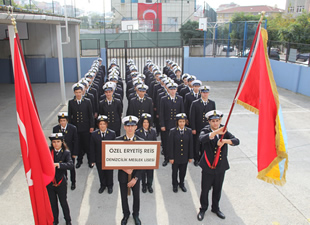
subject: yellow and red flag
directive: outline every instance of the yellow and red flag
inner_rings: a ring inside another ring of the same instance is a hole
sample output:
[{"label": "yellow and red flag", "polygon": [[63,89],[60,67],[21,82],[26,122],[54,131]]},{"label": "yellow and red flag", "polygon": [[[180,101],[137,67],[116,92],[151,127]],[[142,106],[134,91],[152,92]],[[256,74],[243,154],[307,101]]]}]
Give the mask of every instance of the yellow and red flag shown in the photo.
[{"label": "yellow and red flag", "polygon": [[243,106],[247,109],[259,115],[258,134],[257,162],[258,168],[258,178],[270,183],[278,185],[284,185],[286,181],[286,172],[288,165],[288,156],[286,150],[286,134],[283,121],[277,88],[276,85],[271,68],[267,52],[267,45],[268,35],[266,30],[259,27],[256,45],[252,56],[252,60],[247,71],[247,73],[242,85],[236,97],[237,103]]}]

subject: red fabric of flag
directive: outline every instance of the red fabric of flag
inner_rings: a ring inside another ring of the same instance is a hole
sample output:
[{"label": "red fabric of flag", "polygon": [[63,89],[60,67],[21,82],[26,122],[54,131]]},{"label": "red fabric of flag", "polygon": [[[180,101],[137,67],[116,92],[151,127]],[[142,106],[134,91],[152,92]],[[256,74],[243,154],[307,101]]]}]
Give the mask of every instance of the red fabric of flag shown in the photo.
[{"label": "red fabric of flag", "polygon": [[26,67],[22,59],[22,54],[23,54],[18,46],[18,33],[14,39],[14,70],[15,88],[17,120],[19,131],[20,142],[26,178],[29,189],[35,224],[39,224],[41,225],[53,223],[53,216],[46,187],[54,178],[55,170],[47,142],[44,135],[35,106],[35,101],[31,93],[31,87],[27,77]]},{"label": "red fabric of flag", "polygon": [[238,98],[238,104],[242,105],[249,110],[259,114],[258,137],[258,152],[257,159],[259,172],[269,167],[276,158],[277,157],[275,131],[278,109],[275,98],[267,66],[266,57],[262,35],[260,31],[259,35],[259,39],[257,43],[257,48],[255,56],[250,66],[248,74]]}]

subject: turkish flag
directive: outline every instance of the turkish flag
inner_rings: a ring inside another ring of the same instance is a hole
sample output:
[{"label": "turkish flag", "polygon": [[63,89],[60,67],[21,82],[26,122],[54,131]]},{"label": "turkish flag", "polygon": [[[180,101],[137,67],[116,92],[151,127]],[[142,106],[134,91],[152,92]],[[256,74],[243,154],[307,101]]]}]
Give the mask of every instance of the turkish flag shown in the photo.
[{"label": "turkish flag", "polygon": [[162,3],[138,3],[138,20],[149,20],[153,21],[153,27],[152,31],[162,31]]},{"label": "turkish flag", "polygon": [[36,109],[35,100],[33,96],[27,70],[20,43],[17,32],[14,39],[14,68],[15,90],[17,117],[17,121],[18,125],[21,149],[27,183],[28,184],[31,201],[35,224],[45,225],[46,224],[53,224],[53,216],[49,199],[46,187],[53,179],[55,174],[55,169],[46,139],[45,138],[40,122],[38,113]]}]

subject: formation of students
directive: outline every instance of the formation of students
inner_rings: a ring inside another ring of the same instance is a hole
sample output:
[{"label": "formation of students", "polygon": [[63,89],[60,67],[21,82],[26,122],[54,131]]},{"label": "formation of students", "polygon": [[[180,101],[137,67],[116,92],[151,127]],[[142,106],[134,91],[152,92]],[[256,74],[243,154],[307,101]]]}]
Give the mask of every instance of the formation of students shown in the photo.
[{"label": "formation of students", "polygon": [[[238,145],[240,141],[227,131],[224,131],[221,122],[223,115],[220,111],[216,110],[215,102],[209,99],[210,87],[202,84],[194,75],[182,74],[181,68],[173,61],[167,60],[162,73],[158,66],[147,60],[142,72],[139,71],[133,60],[128,60],[124,76],[126,89],[116,59],[112,59],[106,73],[106,69],[102,64],[102,59],[95,60],[83,79],[73,85],[74,98],[68,102],[68,112],[59,112],[58,117],[59,124],[54,127],[51,136],[51,153],[55,163],[56,173],[54,181],[47,187],[54,216],[54,224],[58,224],[58,209],[57,196],[63,210],[66,224],[71,224],[70,212],[67,200],[67,170],[70,170],[71,190],[76,189],[76,169],[81,167],[86,153],[89,168],[96,166],[100,183],[98,194],[103,193],[106,188],[109,194],[113,194],[113,170],[102,170],[101,142],[105,140],[139,141],[148,140],[156,141],[159,135],[164,156],[163,167],[170,163],[172,167],[172,191],[176,193],[180,187],[183,192],[187,192],[184,182],[188,163],[194,162],[194,165],[202,168],[200,208],[197,218],[201,222],[208,207],[208,192],[213,187],[211,211],[224,220],[224,214],[220,211],[219,204],[225,171],[229,168],[227,157],[227,145]],[[125,169],[118,171],[118,176],[123,214],[122,225],[126,225],[131,213],[128,204],[127,187],[131,188],[133,193],[133,217],[136,225],[141,224],[139,216],[140,206],[140,179],[142,183],[142,193],[153,193],[153,170],[133,170]],[[216,167],[211,166],[216,157],[218,147],[222,147],[219,153],[219,161]],[[128,101],[126,115],[122,115],[124,96]],[[126,133],[121,136],[121,126],[122,122]],[[128,174],[132,176],[128,182]]]}]

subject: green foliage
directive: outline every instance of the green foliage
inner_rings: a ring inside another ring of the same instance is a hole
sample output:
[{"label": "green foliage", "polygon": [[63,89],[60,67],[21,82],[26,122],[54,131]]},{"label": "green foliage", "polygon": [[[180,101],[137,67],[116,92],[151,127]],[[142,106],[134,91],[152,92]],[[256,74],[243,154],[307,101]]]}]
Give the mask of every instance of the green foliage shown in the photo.
[{"label": "green foliage", "polygon": [[197,30],[199,27],[199,23],[196,21],[190,21],[190,20],[183,24],[179,30],[181,34],[181,39],[187,44],[189,43],[189,39],[194,38],[203,38],[204,35],[202,31]]},{"label": "green foliage", "polygon": [[244,38],[245,21],[248,21],[247,26],[247,41],[247,47],[251,47],[250,46],[254,37],[258,22],[261,16],[259,15],[246,14],[242,12],[240,13],[235,13],[233,16],[231,21],[232,25],[232,31],[230,35],[231,39],[234,39],[233,44],[237,44],[238,41],[235,40],[243,40]]},{"label": "green foliage", "polygon": [[268,18],[267,28],[268,34],[268,39],[272,41],[280,41],[278,42],[284,41],[281,34],[281,30],[285,30],[294,20],[291,15],[286,15],[278,14],[274,16]]},{"label": "green foliage", "polygon": [[279,30],[281,37],[284,41],[298,43],[306,44],[310,44],[310,13],[305,13],[305,12],[298,16],[295,21],[291,22],[287,27],[284,27]]}]

